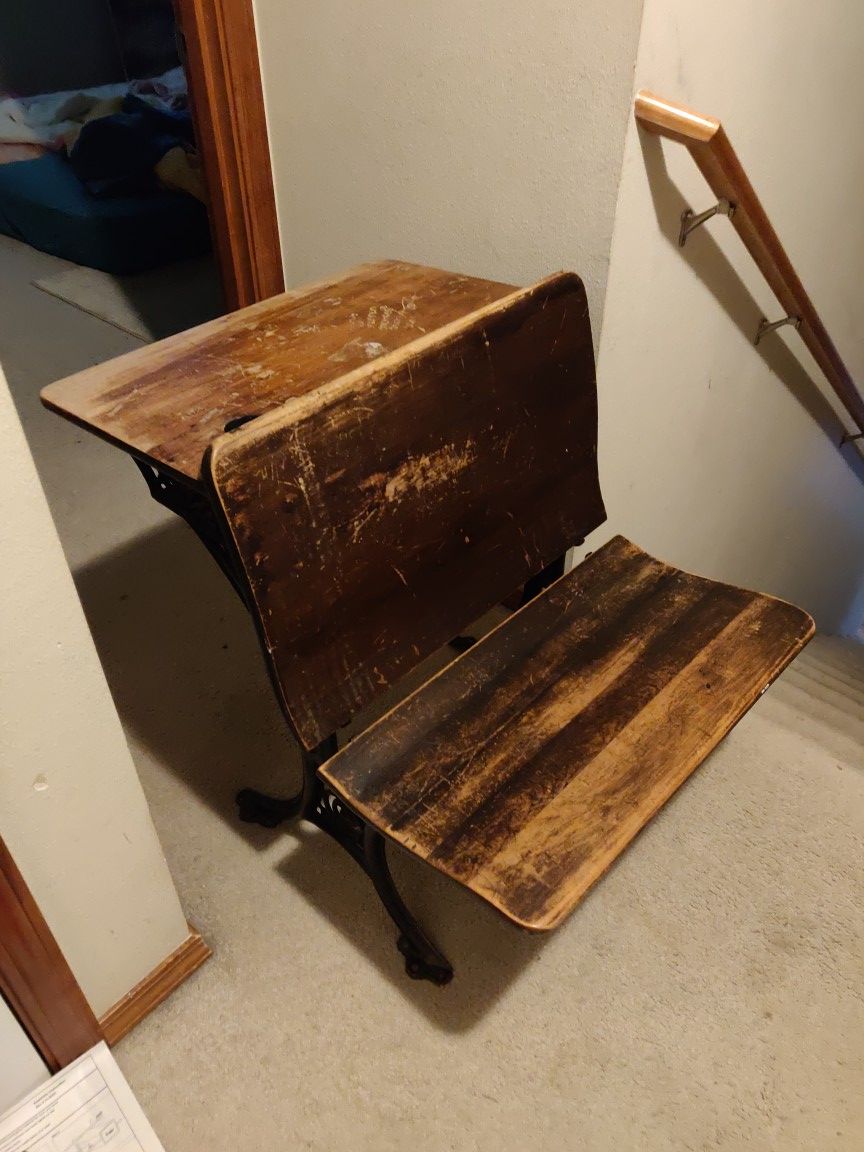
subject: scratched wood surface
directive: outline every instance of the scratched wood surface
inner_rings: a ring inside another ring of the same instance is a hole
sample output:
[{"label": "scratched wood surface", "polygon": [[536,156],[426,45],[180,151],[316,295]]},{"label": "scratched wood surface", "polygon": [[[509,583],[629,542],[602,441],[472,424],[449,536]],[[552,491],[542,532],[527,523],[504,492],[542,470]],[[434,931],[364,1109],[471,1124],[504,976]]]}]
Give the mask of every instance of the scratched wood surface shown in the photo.
[{"label": "scratched wood surface", "polygon": [[198,481],[204,451],[232,420],[260,414],[513,292],[511,286],[402,262],[388,261],[359,266],[334,279],[279,295],[56,382],[41,391],[44,405],[180,479]]},{"label": "scratched wood surface", "polygon": [[217,440],[210,461],[213,486],[248,579],[276,690],[294,730],[309,748],[337,729],[431,653],[605,520],[596,463],[596,385],[585,288],[576,276],[563,273],[478,312],[456,324]]},{"label": "scratched wood surface", "polygon": [[805,612],[778,600],[689,575],[653,559],[618,536],[371,727],[319,770],[328,785],[376,827],[491,903],[513,921],[531,930],[553,929],[811,637],[814,625]]}]

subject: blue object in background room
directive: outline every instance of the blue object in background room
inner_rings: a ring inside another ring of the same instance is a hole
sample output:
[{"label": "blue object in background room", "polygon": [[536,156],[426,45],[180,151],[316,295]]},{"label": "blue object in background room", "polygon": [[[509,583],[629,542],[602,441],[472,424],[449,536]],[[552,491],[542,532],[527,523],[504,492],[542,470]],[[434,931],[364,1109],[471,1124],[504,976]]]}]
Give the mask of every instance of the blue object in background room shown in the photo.
[{"label": "blue object in background room", "polygon": [[35,159],[0,165],[0,232],[55,256],[114,274],[134,274],[183,258],[203,254],[212,247],[205,205],[186,193],[166,189],[126,196],[95,197],[88,192],[63,154],[53,152]]}]

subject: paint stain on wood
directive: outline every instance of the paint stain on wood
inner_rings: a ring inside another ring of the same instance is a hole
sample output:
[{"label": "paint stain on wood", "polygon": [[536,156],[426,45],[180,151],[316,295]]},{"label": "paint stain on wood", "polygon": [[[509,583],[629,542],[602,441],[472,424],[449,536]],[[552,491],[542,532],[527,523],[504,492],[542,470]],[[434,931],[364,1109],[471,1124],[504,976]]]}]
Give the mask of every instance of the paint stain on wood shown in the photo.
[{"label": "paint stain on wood", "polygon": [[422,455],[415,459],[409,458],[384,482],[383,495],[387,502],[397,501],[407,493],[420,493],[427,489],[455,482],[459,474],[471,465],[477,455],[472,444],[468,443],[459,448],[451,443],[432,453]]}]

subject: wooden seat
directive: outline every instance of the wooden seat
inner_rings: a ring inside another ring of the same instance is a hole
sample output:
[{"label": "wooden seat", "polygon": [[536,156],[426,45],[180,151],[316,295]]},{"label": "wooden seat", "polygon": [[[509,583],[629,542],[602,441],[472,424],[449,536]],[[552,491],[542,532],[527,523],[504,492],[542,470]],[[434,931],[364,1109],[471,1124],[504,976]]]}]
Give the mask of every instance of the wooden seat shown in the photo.
[{"label": "wooden seat", "polygon": [[[127,450],[141,466],[154,497],[183,516],[209,549],[251,612],[279,703],[304,752],[305,780],[299,795],[283,799],[242,791],[240,817],[273,826],[290,817],[304,817],[332,835],[368,873],[396,925],[409,976],[446,983],[453,969],[402,904],[386,865],[385,844],[391,839],[485,899],[513,921],[533,931],[553,928],[808,640],[814,626],[806,613],[776,600],[686,574],[651,558],[618,536],[564,577],[564,553],[605,521],[597,464],[597,392],[586,294],[579,277],[563,272],[524,290],[389,261],[268,302],[49,387],[45,403]],[[491,607],[521,598],[524,607],[338,752],[338,731]]]},{"label": "wooden seat", "polygon": [[328,786],[368,822],[448,876],[464,884],[525,929],[546,930],[556,927],[623,849],[800,650],[813,631],[808,615],[782,601],[689,575],[653,559],[618,536],[528,604],[362,734],[318,770]]}]

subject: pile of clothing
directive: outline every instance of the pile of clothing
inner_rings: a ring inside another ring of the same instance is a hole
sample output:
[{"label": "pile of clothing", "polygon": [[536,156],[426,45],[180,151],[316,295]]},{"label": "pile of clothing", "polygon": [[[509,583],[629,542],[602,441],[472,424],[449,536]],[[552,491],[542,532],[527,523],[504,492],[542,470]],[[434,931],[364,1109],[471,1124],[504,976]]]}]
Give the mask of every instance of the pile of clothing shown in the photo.
[{"label": "pile of clothing", "polygon": [[179,66],[158,77],[67,92],[0,100],[0,144],[27,145],[65,152],[72,170],[92,196],[128,196],[162,187],[183,191],[205,202],[204,186],[194,140],[185,75]]},{"label": "pile of clothing", "polygon": [[194,142],[185,76],[179,67],[159,77],[69,92],[0,100],[0,232],[55,256],[113,274],[134,274],[209,251],[212,245],[203,179]]}]

